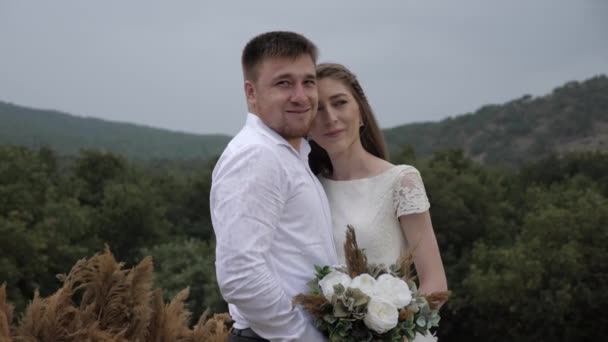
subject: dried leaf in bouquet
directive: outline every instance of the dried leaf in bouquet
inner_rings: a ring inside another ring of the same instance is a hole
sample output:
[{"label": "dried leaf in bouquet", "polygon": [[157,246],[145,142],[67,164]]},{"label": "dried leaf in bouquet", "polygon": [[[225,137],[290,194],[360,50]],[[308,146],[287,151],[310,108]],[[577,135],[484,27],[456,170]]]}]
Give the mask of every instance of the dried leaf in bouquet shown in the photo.
[{"label": "dried leaf in bouquet", "polygon": [[428,302],[429,306],[432,310],[438,310],[449,298],[451,294],[451,291],[444,291],[440,292],[435,292],[424,296]]},{"label": "dried leaf in bouquet", "polygon": [[404,308],[400,310],[399,311],[399,321],[406,321],[411,318],[414,317],[415,313],[415,312],[412,311],[407,309],[408,308]]},{"label": "dried leaf in bouquet", "polygon": [[346,240],[344,246],[345,257],[349,275],[353,278],[361,274],[366,273],[367,269],[367,258],[364,253],[359,247],[356,239],[356,235],[354,227],[348,224],[346,234]]},{"label": "dried leaf in bouquet", "polygon": [[296,295],[292,301],[293,307],[298,304],[302,306],[304,310],[316,318],[322,318],[326,313],[332,311],[328,307],[329,302],[323,295],[309,294],[300,294]]}]

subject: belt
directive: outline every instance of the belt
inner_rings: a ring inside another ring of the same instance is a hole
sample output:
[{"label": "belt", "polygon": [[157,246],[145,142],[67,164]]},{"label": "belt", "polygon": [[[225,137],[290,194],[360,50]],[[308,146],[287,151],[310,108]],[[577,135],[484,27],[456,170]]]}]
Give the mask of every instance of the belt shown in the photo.
[{"label": "belt", "polygon": [[250,328],[240,329],[233,328],[232,330],[232,334],[236,336],[259,339],[261,341],[267,341],[267,340],[263,338],[256,333]]}]

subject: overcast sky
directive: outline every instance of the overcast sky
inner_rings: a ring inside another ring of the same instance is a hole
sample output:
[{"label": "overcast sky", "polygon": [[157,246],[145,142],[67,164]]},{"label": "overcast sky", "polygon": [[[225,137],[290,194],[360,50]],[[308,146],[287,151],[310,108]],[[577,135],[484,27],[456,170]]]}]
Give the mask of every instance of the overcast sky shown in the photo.
[{"label": "overcast sky", "polygon": [[570,80],[584,80],[601,73],[608,74],[608,0],[596,0],[398,1],[243,1],[59,0],[48,1],[0,0],[0,100],[38,108],[55,109],[82,116],[89,116],[195,133],[236,133],[244,123],[246,108],[243,94],[240,56],[243,45],[256,34],[275,29],[301,32],[315,42],[321,50],[321,61],[341,62],[357,73],[383,128],[412,122],[432,121],[473,111],[487,103],[501,103],[527,94],[542,95]]}]

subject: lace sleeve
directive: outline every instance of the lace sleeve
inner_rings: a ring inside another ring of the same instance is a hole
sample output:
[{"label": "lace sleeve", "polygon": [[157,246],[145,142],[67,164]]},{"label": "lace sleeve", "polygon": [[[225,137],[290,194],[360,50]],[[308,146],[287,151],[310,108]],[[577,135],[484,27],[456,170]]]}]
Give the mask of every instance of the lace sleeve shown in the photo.
[{"label": "lace sleeve", "polygon": [[405,215],[424,212],[430,208],[430,204],[426,193],[422,179],[418,170],[413,167],[408,167],[400,172],[395,182],[395,186],[393,196],[393,201],[395,206],[397,217]]}]

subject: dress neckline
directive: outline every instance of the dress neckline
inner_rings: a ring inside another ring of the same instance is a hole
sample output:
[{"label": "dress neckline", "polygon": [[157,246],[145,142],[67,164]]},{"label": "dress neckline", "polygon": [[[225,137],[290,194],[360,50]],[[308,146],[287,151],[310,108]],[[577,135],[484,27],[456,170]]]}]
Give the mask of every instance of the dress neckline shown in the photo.
[{"label": "dress neckline", "polygon": [[359,178],[346,180],[335,180],[328,178],[325,177],[319,174],[318,177],[321,179],[330,183],[340,184],[344,184],[356,182],[369,181],[379,178],[385,175],[390,173],[393,170],[397,169],[400,165],[392,165],[392,166],[375,175],[363,178]]}]

